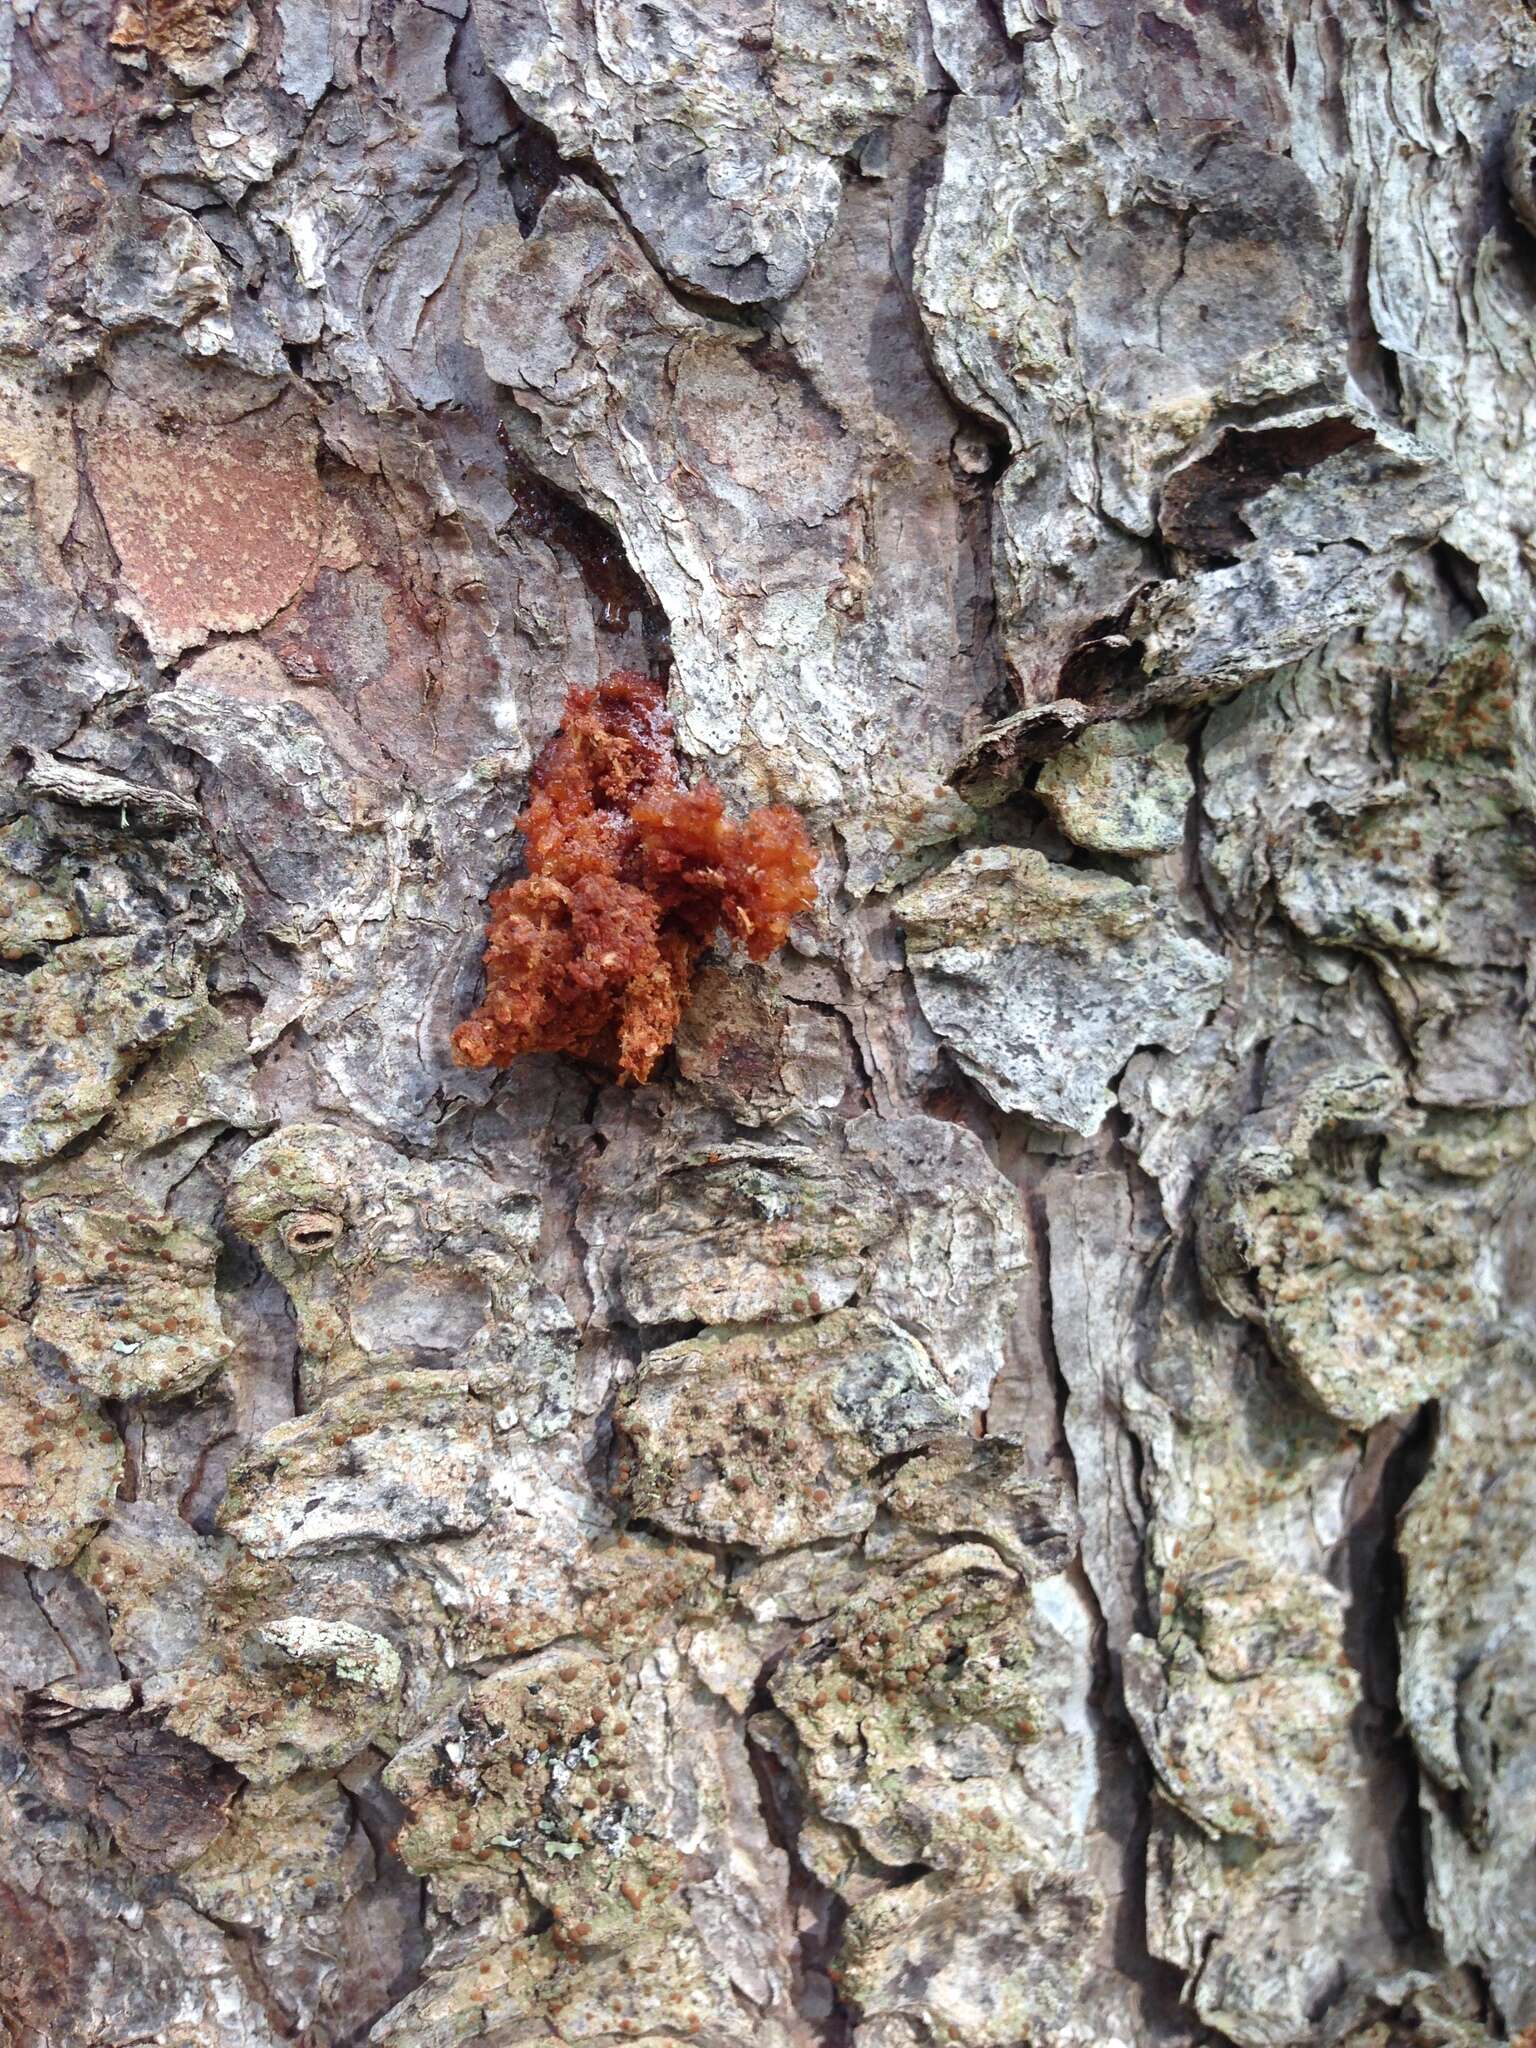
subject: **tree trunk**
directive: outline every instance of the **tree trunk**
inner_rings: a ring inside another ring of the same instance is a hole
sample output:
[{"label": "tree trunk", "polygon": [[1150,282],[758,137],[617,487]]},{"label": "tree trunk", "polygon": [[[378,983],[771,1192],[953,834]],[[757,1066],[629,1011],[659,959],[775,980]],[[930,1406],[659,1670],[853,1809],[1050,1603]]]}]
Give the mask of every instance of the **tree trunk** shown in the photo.
[{"label": "tree trunk", "polygon": [[[1536,17],[1506,0],[189,0],[22,0],[2,18],[0,433],[7,787],[0,801],[0,1631],[9,1686],[0,1853],[0,2009],[16,2048],[693,2041],[707,2048],[1481,2044],[1536,2024],[1536,1379],[1526,1227],[1536,1079],[1525,1017],[1536,904],[1532,665],[1536,515]],[[488,894],[520,871],[516,817],[570,687],[628,669],[665,682],[682,760],[733,806],[795,805],[818,846],[819,901],[765,967],[721,948],[700,967],[675,1047],[643,1087],[545,1053],[491,1074],[455,1065],[449,1036],[478,1000]]]}]

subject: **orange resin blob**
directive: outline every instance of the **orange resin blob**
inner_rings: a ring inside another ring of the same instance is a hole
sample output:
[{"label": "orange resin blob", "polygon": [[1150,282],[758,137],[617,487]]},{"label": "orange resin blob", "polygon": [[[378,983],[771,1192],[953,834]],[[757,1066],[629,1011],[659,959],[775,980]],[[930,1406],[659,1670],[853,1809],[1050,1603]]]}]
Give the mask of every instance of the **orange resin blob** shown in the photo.
[{"label": "orange resin blob", "polygon": [[504,1066],[525,1052],[563,1051],[637,1083],[645,1081],[677,1031],[696,962],[721,928],[755,960],[764,960],[782,944],[791,920],[815,902],[815,854],[798,813],[783,805],[759,809],[738,824],[727,818],[721,793],[708,782],[683,786],[661,687],[638,674],[619,673],[595,688],[571,688],[562,729],[534,765],[528,807],[518,822],[526,840],[526,877],[491,895],[484,1001],[453,1034],[455,1056],[466,1067]]}]

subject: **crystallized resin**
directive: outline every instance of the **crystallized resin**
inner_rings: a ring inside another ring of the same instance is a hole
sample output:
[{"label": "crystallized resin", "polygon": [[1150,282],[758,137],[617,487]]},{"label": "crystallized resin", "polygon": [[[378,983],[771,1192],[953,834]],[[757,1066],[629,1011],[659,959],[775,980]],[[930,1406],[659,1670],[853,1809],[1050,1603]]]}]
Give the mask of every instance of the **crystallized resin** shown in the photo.
[{"label": "crystallized resin", "polygon": [[529,1051],[561,1051],[641,1083],[675,1036],[697,960],[720,929],[762,962],[783,943],[791,920],[815,901],[815,854],[799,815],[787,806],[762,807],[738,824],[727,818],[721,793],[710,783],[683,786],[662,687],[636,674],[619,673],[595,688],[572,688],[562,728],[534,765],[528,807],[518,822],[526,840],[526,876],[491,896],[484,1001],[454,1033],[455,1056],[468,1067],[503,1066]]}]

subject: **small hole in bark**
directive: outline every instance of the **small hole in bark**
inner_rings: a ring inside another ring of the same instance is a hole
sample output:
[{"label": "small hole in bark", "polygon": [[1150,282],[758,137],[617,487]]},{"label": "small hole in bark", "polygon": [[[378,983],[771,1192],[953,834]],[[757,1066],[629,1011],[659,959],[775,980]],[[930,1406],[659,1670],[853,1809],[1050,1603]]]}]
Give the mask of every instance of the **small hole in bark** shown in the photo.
[{"label": "small hole in bark", "polygon": [[1011,458],[1005,433],[994,423],[976,414],[962,420],[953,435],[951,445],[951,464],[959,475],[971,482],[993,484],[1002,476]]},{"label": "small hole in bark", "polygon": [[313,1257],[329,1249],[340,1239],[343,1225],[338,1217],[321,1212],[304,1212],[285,1219],[281,1227],[281,1235],[286,1248],[296,1256]]}]

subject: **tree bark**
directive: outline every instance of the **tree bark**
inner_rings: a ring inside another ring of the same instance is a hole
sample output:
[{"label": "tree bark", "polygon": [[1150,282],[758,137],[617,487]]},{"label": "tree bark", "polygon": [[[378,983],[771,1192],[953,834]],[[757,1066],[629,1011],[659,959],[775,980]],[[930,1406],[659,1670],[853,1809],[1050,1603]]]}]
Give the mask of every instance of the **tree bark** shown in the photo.
[{"label": "tree bark", "polygon": [[[0,805],[0,1599],[5,1701],[0,2010],[16,2048],[696,2041],[704,2048],[1102,2048],[1493,2043],[1536,2028],[1536,1360],[1531,1341],[1532,1058],[1536,19],[1502,0],[26,0],[0,18],[0,489],[6,786]],[[449,1039],[477,998],[488,893],[518,871],[517,812],[570,687],[626,669],[664,681],[688,774],[803,813],[820,853],[818,904],[767,967],[717,953],[654,1080],[628,1089],[553,1055],[467,1073]]]}]

